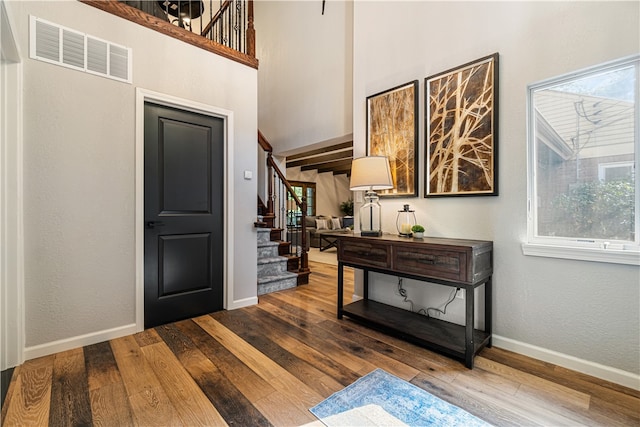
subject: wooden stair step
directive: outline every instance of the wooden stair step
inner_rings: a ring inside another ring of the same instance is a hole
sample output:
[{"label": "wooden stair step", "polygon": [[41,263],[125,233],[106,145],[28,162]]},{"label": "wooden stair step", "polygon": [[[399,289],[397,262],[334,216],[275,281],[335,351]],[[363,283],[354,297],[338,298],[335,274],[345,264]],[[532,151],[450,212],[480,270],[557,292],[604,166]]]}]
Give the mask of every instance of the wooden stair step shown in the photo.
[{"label": "wooden stair step", "polygon": [[296,255],[292,254],[286,254],[281,256],[287,259],[287,270],[293,272],[297,272],[299,268],[299,262],[300,258]]},{"label": "wooden stair step", "polygon": [[280,241],[282,236],[282,233],[283,229],[281,228],[271,228],[271,230],[270,239],[273,241]]},{"label": "wooden stair step", "polygon": [[288,255],[289,255],[290,252],[291,242],[282,241],[278,241],[279,245],[278,250],[279,255],[283,256]]},{"label": "wooden stair step", "polygon": [[262,222],[266,223],[266,224],[268,228],[272,228],[274,224],[275,219],[275,215],[264,215],[262,219]]},{"label": "wooden stair step", "polygon": [[306,284],[310,283],[309,282],[309,276],[311,273],[311,271],[308,271],[304,272],[297,272],[298,276],[298,280],[297,284],[298,286]]}]

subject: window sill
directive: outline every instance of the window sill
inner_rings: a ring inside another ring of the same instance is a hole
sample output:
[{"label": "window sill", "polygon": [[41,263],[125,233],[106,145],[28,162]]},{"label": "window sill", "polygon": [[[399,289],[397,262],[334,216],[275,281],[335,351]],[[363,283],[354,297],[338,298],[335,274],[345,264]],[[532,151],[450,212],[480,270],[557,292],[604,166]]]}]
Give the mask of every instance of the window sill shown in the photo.
[{"label": "window sill", "polygon": [[588,261],[621,264],[640,266],[640,252],[631,250],[606,249],[596,248],[559,246],[535,243],[522,243],[522,250],[524,255]]}]

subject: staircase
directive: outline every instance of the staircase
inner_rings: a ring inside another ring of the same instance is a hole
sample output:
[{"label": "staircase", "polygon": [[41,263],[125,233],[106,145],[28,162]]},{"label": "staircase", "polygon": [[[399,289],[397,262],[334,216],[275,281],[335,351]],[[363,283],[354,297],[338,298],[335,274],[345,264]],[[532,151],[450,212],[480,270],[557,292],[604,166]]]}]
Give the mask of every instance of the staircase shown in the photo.
[{"label": "staircase", "polygon": [[268,293],[296,287],[298,284],[298,274],[290,271],[288,271],[289,257],[280,255],[281,247],[283,242],[271,240],[272,228],[257,228],[258,238],[257,246],[258,254],[258,268],[257,272],[258,280],[258,295],[263,295]]},{"label": "staircase", "polygon": [[[307,207],[305,199],[297,196],[271,156],[272,148],[259,131],[258,136],[258,142],[268,155],[267,160],[268,197],[266,206],[258,195],[257,211],[259,220],[255,224],[258,235],[257,243],[258,265],[257,275],[258,279],[258,296],[308,283],[310,271],[308,267],[308,239],[306,231],[305,220]],[[291,207],[296,207],[301,214],[299,221],[287,216],[287,212],[292,212]]]},{"label": "staircase", "polygon": [[[264,217],[264,222],[259,222],[255,224],[258,235],[257,243],[258,267],[257,273],[258,281],[258,296],[268,293],[291,288],[299,285],[308,284],[310,270],[302,268],[301,253],[298,240],[293,242],[281,240],[283,229],[273,227],[274,218],[268,215]],[[264,206],[258,198],[259,213],[262,217],[262,210]]]}]

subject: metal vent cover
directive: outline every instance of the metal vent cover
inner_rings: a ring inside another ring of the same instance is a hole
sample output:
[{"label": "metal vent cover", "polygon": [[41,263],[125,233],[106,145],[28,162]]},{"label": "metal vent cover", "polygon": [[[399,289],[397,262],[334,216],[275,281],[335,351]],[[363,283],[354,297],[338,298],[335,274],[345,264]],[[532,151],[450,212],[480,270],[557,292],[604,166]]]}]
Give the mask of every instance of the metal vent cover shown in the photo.
[{"label": "metal vent cover", "polygon": [[132,79],[131,72],[131,65],[132,53],[131,49],[43,20],[34,16],[30,16],[30,58],[94,74],[124,82],[131,83]]}]

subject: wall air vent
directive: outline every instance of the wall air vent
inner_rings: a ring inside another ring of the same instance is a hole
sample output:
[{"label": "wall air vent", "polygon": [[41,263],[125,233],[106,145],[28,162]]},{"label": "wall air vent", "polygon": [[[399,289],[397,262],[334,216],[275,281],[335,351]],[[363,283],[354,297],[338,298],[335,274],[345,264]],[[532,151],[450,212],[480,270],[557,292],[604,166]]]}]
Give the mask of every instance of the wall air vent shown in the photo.
[{"label": "wall air vent", "polygon": [[114,44],[77,31],[72,30],[30,15],[30,58],[125,82],[131,83],[131,61],[132,53],[130,48]]}]

